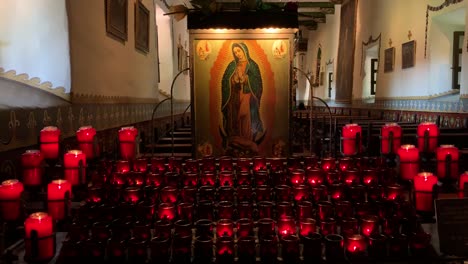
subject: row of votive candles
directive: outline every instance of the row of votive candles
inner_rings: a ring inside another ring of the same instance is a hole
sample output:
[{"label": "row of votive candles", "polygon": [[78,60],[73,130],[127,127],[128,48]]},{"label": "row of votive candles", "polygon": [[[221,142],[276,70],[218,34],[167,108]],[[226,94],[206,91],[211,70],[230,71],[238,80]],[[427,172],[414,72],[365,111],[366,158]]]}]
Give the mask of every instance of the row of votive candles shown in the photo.
[{"label": "row of votive candles", "polygon": [[[40,151],[45,159],[59,159],[59,145],[61,132],[56,126],[46,126],[40,132],[39,142],[40,144]],[[85,155],[87,159],[92,159],[100,155],[100,150],[95,137],[96,135],[96,130],[90,126],[83,126],[78,129],[76,133],[79,148]],[[123,127],[118,131],[120,155],[122,159],[134,159],[136,155],[136,146],[135,141],[139,131],[135,128],[130,126],[131,127]]]},{"label": "row of votive candles", "polygon": [[[362,153],[362,128],[357,124],[346,124],[342,129],[342,153],[347,156]],[[433,152],[436,150],[438,143],[438,137],[440,133],[438,126],[432,122],[424,122],[419,124],[417,128],[418,146],[418,150],[421,152]],[[381,153],[384,154],[394,153],[396,154],[401,144],[402,128],[396,123],[388,123],[381,127]]]}]

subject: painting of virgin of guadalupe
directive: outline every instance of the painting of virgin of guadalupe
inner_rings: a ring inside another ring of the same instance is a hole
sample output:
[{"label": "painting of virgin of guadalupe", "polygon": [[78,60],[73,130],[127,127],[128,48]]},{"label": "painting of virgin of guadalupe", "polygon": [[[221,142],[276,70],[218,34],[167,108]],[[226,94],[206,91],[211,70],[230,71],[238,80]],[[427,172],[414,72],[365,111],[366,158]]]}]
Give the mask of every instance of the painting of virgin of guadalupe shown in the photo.
[{"label": "painting of virgin of guadalupe", "polygon": [[233,60],[229,63],[224,72],[222,79],[222,95],[221,110],[223,117],[223,121],[220,127],[220,132],[223,138],[223,146],[226,148],[235,148],[254,153],[258,153],[258,146],[263,140],[266,134],[260,114],[260,107],[263,88],[262,76],[258,65],[249,55],[249,49],[245,43],[240,43],[234,42],[231,49]]}]

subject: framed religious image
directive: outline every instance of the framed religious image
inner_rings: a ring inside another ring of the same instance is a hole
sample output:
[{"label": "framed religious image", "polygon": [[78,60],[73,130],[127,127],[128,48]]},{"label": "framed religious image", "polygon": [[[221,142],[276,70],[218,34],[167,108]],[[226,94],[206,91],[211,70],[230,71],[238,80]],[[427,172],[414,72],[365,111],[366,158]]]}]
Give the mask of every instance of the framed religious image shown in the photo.
[{"label": "framed religious image", "polygon": [[386,49],[384,55],[384,72],[389,72],[393,71],[394,67],[395,48],[393,47]]},{"label": "framed religious image", "polygon": [[126,41],[128,37],[127,28],[128,0],[106,0],[105,2],[106,6],[105,10],[106,22],[106,32],[116,38],[122,41]]},{"label": "framed religious image", "polygon": [[416,44],[414,40],[402,44],[402,69],[411,68],[409,67],[414,67],[415,63],[415,52]]},{"label": "framed religious image", "polygon": [[135,4],[135,48],[145,53],[149,52],[149,25],[150,17],[149,10],[144,6],[142,2],[138,1]]}]

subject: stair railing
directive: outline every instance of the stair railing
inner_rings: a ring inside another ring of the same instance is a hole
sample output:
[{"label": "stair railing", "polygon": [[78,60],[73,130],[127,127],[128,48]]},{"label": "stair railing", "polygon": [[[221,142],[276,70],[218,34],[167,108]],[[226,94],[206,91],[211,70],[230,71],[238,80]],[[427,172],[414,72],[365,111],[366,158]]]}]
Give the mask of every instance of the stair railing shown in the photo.
[{"label": "stair railing", "polygon": [[329,141],[329,152],[332,153],[332,139],[334,139],[334,132],[332,129],[332,114],[329,105],[322,99],[313,95],[313,85],[312,81],[307,73],[306,73],[302,70],[296,67],[293,67],[293,70],[295,70],[303,75],[308,80],[310,88],[309,107],[309,118],[310,122],[309,139],[309,150],[312,155],[313,151],[313,99],[316,99],[323,103],[326,107],[328,111],[329,117],[329,134],[330,132]]},{"label": "stair railing", "polygon": [[[156,111],[157,111],[162,104],[166,101],[171,100],[171,97],[168,97],[158,103],[154,108],[152,113],[151,122],[151,157],[155,156],[154,155],[154,146],[156,142],[155,143],[154,126],[154,119]],[[167,134],[167,131],[166,132]],[[158,140],[159,142],[159,139]]]},{"label": "stair railing", "polygon": [[174,122],[173,103],[173,91],[175,82],[180,75],[184,72],[189,70],[191,68],[187,67],[179,72],[173,79],[172,81],[170,93],[170,97],[171,115],[171,155],[173,158],[174,154]]}]

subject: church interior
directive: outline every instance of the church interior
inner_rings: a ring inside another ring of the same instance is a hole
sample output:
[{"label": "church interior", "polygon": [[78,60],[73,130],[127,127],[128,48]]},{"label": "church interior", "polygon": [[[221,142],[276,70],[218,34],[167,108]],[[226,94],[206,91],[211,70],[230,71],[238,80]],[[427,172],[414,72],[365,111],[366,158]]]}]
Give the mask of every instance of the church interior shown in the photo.
[{"label": "church interior", "polygon": [[0,223],[0,263],[194,263],[468,263],[468,85],[468,47],[465,37],[468,0],[301,0],[295,1],[257,0],[1,0],[0,5]]}]

